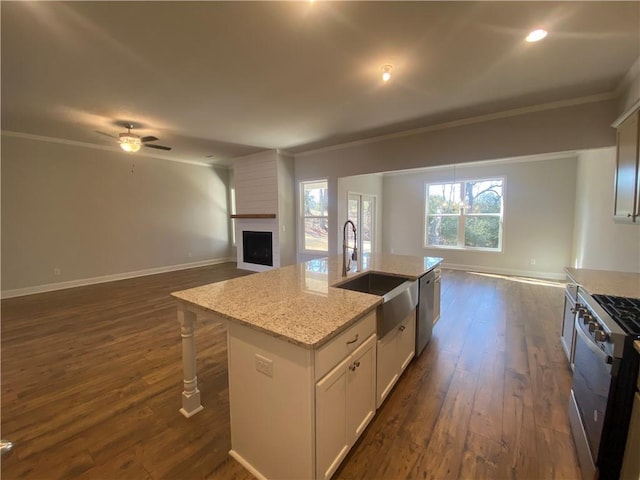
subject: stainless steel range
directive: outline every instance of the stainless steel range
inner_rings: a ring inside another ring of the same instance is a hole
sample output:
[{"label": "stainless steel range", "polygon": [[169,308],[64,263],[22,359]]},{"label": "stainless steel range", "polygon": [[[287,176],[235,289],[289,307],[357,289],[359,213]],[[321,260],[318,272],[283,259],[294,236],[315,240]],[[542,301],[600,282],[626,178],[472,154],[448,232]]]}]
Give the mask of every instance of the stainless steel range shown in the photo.
[{"label": "stainless steel range", "polygon": [[635,380],[638,374],[638,355],[633,350],[633,340],[640,338],[640,299],[632,299],[602,295],[591,295],[579,288],[576,306],[575,326],[576,334],[573,381],[569,406],[569,417],[584,479],[618,479],[622,462],[633,400]]}]

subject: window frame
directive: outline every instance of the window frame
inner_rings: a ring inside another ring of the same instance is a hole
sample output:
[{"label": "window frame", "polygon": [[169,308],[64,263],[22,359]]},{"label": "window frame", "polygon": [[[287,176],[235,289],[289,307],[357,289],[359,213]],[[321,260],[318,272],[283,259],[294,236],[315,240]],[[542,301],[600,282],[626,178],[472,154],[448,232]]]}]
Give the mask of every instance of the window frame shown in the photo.
[{"label": "window frame", "polygon": [[[440,249],[470,251],[476,251],[494,253],[502,253],[504,250],[504,217],[505,213],[506,179],[504,176],[492,176],[484,178],[462,179],[452,181],[424,182],[423,239],[423,249]],[[486,182],[488,181],[500,181],[502,190],[501,203],[501,210],[499,214],[495,213],[484,213],[480,214],[476,213],[467,214],[462,206],[457,214],[440,214],[430,215],[428,203],[429,197],[429,187],[433,185],[449,185],[460,184],[461,197],[464,190],[464,184],[471,182]],[[484,217],[499,217],[499,223],[498,248],[465,246],[465,219],[472,217]],[[457,245],[432,245],[428,243],[429,239],[428,230],[429,216],[450,217],[458,217],[458,230]]]},{"label": "window frame", "polygon": [[328,254],[329,250],[329,231],[327,234],[327,246],[326,250],[310,249],[306,248],[306,219],[326,219],[327,225],[327,230],[329,227],[328,205],[327,208],[327,216],[305,215],[305,185],[312,184],[325,184],[328,198],[329,183],[327,178],[323,178],[321,179],[299,181],[299,212],[300,226],[299,230],[300,236],[299,247],[301,253],[318,254],[316,253]]}]

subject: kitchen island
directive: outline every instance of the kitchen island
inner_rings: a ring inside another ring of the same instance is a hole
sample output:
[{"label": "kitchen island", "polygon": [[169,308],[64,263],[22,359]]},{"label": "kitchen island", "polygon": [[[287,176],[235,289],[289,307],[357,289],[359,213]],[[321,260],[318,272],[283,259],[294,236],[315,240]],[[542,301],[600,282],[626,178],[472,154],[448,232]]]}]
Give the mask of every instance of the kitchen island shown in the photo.
[{"label": "kitchen island", "polygon": [[229,388],[231,417],[232,455],[258,478],[286,477],[293,478],[326,478],[332,474],[375,413],[376,338],[376,309],[382,302],[382,297],[334,287],[344,281],[370,271],[416,280],[439,265],[441,258],[376,254],[364,256],[358,270],[342,277],[342,256],[334,256],[178,292],[172,294],[177,301],[183,348],[184,387],[181,413],[188,418],[202,409],[197,382],[194,331],[198,319],[208,318],[225,324],[228,332]]}]

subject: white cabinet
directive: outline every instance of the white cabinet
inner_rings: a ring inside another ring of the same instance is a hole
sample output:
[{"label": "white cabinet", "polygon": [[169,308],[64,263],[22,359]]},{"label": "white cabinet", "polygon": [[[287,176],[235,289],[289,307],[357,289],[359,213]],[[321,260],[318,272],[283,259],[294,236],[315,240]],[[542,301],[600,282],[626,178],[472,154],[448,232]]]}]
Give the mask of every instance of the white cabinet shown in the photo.
[{"label": "white cabinet", "polygon": [[414,309],[395,329],[390,332],[377,342],[377,361],[378,365],[377,370],[376,405],[379,408],[415,354],[415,339],[416,313]]},{"label": "white cabinet", "polygon": [[637,454],[640,452],[640,393],[636,392],[634,398],[631,420],[630,421],[629,430],[622,467],[620,477],[623,480],[635,480],[640,479],[640,455]]},{"label": "white cabinet", "polygon": [[615,182],[615,193],[614,218],[618,221],[640,223],[640,186],[639,163],[639,119],[640,111],[636,110],[617,126],[617,164]]},{"label": "white cabinet", "polygon": [[373,334],[316,384],[316,479],[328,479],[333,474],[351,447],[359,437],[375,414],[376,348],[376,336]]},{"label": "white cabinet", "polygon": [[375,414],[376,348],[376,311],[374,310],[316,350],[293,344],[256,329],[234,322],[228,323],[228,356],[231,433],[231,455],[258,478],[324,479],[331,476]]}]

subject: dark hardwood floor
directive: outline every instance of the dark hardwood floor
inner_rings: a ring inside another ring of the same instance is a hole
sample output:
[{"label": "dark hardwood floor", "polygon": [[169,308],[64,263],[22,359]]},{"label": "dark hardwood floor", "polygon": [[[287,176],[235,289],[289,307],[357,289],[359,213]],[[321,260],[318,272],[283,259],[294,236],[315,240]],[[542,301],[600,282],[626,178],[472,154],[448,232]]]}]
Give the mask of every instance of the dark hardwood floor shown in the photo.
[{"label": "dark hardwood floor", "polygon": [[[1,301],[1,436],[16,443],[13,451],[1,459],[2,479],[249,479],[253,477],[227,455],[230,443],[225,329],[211,321],[197,325],[198,379],[205,409],[189,420],[179,414],[182,377],[180,330],[170,292],[245,274],[232,263],[11,299]],[[444,270],[441,319],[435,327],[433,339],[421,357],[414,360],[334,478],[339,479],[413,479],[475,478],[507,479],[576,478],[580,477],[566,412],[571,376],[559,342],[563,295],[562,286]]]}]

